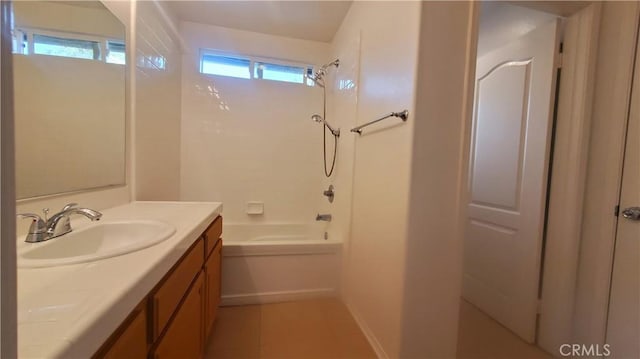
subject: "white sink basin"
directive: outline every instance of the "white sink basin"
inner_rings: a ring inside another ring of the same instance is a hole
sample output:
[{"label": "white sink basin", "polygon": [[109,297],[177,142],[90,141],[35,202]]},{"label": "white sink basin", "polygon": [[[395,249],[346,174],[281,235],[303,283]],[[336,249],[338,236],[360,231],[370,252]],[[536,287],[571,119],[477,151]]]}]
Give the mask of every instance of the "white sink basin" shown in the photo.
[{"label": "white sink basin", "polygon": [[44,242],[31,244],[18,253],[18,268],[49,267],[88,262],[126,254],[152,246],[165,240],[175,233],[175,227],[163,222],[155,221],[134,220],[136,221],[120,221],[100,222]]}]

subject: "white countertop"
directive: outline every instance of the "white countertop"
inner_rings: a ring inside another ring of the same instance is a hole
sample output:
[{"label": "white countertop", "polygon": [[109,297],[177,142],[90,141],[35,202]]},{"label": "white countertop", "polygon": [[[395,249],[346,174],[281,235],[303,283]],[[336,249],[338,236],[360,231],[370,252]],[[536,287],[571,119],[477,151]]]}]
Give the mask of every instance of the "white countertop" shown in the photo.
[{"label": "white countertop", "polygon": [[[156,245],[128,254],[87,263],[46,268],[18,269],[18,352],[20,358],[89,358],[118,327],[127,316],[162,278],[207,227],[222,211],[222,203],[204,202],[134,202],[102,211],[104,221],[115,220],[158,220],[172,224],[177,230],[170,238]],[[75,230],[92,224],[84,217],[72,218],[72,225]],[[22,237],[18,245],[19,249],[33,244],[25,244]]]}]

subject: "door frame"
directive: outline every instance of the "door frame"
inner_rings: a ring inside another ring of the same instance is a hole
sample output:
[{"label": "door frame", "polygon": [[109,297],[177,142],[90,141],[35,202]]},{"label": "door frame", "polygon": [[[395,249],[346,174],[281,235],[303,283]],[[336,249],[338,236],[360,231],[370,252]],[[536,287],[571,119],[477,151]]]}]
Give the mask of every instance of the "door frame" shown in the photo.
[{"label": "door frame", "polygon": [[16,223],[15,210],[14,134],[13,101],[12,60],[11,48],[12,44],[10,27],[11,11],[11,1],[1,0],[0,5],[0,50],[2,54],[0,62],[0,112],[1,116],[0,127],[0,235],[0,270],[2,274],[0,282],[0,357],[13,358],[17,357],[17,301],[16,297],[17,287],[16,248],[16,236],[15,229]]},{"label": "door frame", "polygon": [[555,355],[562,344],[571,343],[573,335],[573,317],[579,262],[582,220],[591,127],[593,98],[601,13],[601,3],[593,3],[566,18],[564,31],[563,46],[560,68],[561,76],[558,90],[553,149],[550,165],[550,177],[548,185],[547,219],[546,223],[539,295],[540,300],[537,345]]},{"label": "door frame", "polygon": [[619,203],[624,153],[634,67],[640,27],[640,2],[611,3],[605,2],[603,6],[599,49],[595,80],[596,84],[592,119],[592,136],[589,151],[590,156],[587,170],[586,197],[583,211],[582,238],[578,281],[576,291],[574,330],[573,342],[604,345],[606,340],[607,324],[616,229],[618,218],[614,210]]}]

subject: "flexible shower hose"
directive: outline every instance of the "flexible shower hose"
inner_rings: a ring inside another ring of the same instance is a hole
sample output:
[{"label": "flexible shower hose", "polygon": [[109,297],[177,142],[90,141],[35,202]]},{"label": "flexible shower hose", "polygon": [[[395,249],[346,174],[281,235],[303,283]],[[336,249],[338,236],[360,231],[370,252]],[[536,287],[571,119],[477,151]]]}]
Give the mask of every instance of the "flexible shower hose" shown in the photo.
[{"label": "flexible shower hose", "polygon": [[[334,140],[334,150],[333,157],[330,169],[327,169],[327,156],[326,135],[327,127],[326,122],[323,122],[323,151],[324,173],[327,178],[331,176],[334,170],[337,152],[337,142],[338,136],[332,133]],[[326,119],[326,89],[323,84],[323,119]]]}]

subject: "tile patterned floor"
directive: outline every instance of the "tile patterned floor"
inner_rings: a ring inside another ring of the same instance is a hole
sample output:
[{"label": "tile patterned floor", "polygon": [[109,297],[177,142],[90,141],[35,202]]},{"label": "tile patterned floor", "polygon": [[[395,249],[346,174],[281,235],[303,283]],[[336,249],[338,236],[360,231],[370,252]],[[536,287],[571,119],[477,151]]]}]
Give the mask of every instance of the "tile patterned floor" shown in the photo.
[{"label": "tile patterned floor", "polygon": [[209,340],[205,358],[228,359],[271,358],[286,359],[317,359],[342,358],[347,359],[376,358],[375,354],[357,325],[344,305],[338,299],[319,299],[293,302],[220,308],[213,334]]},{"label": "tile patterned floor", "polygon": [[528,344],[487,315],[465,300],[461,300],[457,355],[457,359],[552,359],[552,356],[533,345]]},{"label": "tile patterned floor", "polygon": [[[364,336],[346,308],[338,299],[318,299],[312,300],[272,304],[225,307],[219,309],[213,335],[209,339],[205,359],[253,359],[261,358],[294,359],[355,359],[376,358],[375,354]],[[469,303],[463,300],[460,309],[460,324],[458,342],[458,359],[551,359],[552,357],[535,346],[526,343]]]}]

